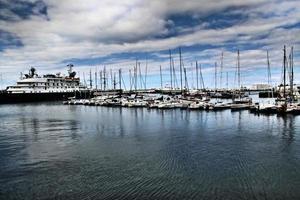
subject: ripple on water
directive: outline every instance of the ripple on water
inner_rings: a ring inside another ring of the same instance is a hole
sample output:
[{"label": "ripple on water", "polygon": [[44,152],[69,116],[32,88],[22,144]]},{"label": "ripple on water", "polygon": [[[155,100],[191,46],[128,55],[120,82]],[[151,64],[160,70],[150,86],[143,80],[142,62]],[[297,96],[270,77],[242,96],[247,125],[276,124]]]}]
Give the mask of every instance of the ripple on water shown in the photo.
[{"label": "ripple on water", "polygon": [[36,104],[25,106],[17,105],[0,110],[0,196],[5,194],[6,199],[190,199],[299,199],[300,195],[298,188],[300,177],[300,168],[299,117],[282,119],[275,116],[258,116],[243,112],[230,113],[230,111],[218,112],[187,111],[177,110],[162,111],[158,110],[111,108]]}]

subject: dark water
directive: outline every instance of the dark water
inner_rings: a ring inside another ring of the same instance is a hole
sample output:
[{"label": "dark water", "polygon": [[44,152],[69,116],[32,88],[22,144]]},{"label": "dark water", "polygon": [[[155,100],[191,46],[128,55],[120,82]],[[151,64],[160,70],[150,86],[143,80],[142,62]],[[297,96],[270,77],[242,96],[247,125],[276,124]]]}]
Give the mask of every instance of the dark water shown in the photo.
[{"label": "dark water", "polygon": [[239,112],[224,111],[220,112],[169,110],[158,110],[73,106],[68,106],[57,104],[33,104],[29,105],[0,105],[0,199],[273,199],[300,199],[300,117],[255,116],[247,111]]}]

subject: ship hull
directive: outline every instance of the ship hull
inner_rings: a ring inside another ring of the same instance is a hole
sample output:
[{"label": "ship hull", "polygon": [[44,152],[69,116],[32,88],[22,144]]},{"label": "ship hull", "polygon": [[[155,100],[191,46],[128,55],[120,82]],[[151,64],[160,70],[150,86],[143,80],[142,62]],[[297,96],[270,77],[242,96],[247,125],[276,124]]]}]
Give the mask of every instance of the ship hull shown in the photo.
[{"label": "ship hull", "polygon": [[62,101],[67,99],[67,98],[76,96],[76,98],[86,98],[90,97],[90,91],[82,91],[80,92],[69,92],[49,93],[10,93],[4,92],[0,93],[0,104],[20,103],[29,102],[33,102],[52,101]]}]

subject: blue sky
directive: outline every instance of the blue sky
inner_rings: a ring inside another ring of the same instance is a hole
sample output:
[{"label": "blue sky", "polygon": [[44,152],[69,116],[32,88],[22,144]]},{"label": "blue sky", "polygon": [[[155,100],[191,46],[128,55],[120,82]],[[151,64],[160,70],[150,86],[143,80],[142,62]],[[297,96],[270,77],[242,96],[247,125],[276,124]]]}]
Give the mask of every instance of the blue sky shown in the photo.
[{"label": "blue sky", "polygon": [[[27,0],[0,0],[0,72],[2,76],[0,84],[2,88],[15,82],[19,77],[20,72],[27,72],[30,66],[35,66],[40,74],[49,73],[65,72],[67,63],[73,63],[78,74],[88,73],[90,69],[99,71],[104,68],[116,72],[121,67],[126,84],[128,81],[128,73],[133,67],[137,59],[141,64],[141,68],[144,73],[147,61],[148,87],[160,87],[159,66],[162,65],[164,85],[171,81],[168,74],[169,66],[169,48],[172,52],[177,75],[179,80],[178,48],[181,47],[183,60],[188,72],[189,86],[195,85],[195,61],[201,64],[206,87],[214,87],[214,65],[215,61],[220,67],[221,53],[224,53],[223,79],[221,86],[226,87],[226,72],[229,77],[229,87],[235,87],[234,80],[237,48],[241,51],[242,85],[250,85],[256,83],[267,83],[266,51],[269,51],[272,70],[272,81],[274,85],[281,82],[282,50],[284,44],[289,48],[294,45],[296,80],[300,76],[300,72],[297,68],[300,63],[299,47],[300,43],[300,2],[296,0],[281,1],[277,0],[212,0],[208,1],[200,0],[125,0],[120,2],[108,0]],[[220,68],[218,68],[218,76],[220,76]]]}]

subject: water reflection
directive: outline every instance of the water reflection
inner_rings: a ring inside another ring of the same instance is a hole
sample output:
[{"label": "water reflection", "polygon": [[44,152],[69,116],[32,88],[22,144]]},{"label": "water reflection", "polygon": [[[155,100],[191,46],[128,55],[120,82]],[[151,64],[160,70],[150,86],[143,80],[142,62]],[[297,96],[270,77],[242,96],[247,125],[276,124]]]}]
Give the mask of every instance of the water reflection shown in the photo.
[{"label": "water reflection", "polygon": [[[275,115],[265,116],[258,116],[250,114],[246,111],[237,112],[225,111],[215,112],[179,110],[165,110],[137,108],[115,108],[80,106],[69,106],[40,104],[1,107],[0,112],[0,184],[0,195],[5,194],[6,199],[15,199],[17,193],[25,199],[69,198],[122,199],[143,198],[151,196],[155,199],[290,199],[300,196],[297,188],[300,178],[300,144],[298,139],[299,135],[299,117],[288,116],[284,118]],[[15,188],[16,193],[8,188]]]}]

